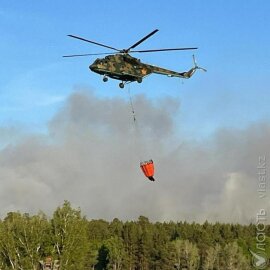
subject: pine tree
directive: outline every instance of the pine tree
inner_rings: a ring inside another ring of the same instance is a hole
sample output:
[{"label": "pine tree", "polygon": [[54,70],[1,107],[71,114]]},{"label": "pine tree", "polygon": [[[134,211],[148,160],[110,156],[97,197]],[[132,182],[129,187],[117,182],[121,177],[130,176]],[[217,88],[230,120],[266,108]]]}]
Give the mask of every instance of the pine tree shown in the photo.
[{"label": "pine tree", "polygon": [[153,239],[152,234],[152,225],[146,217],[142,216],[140,216],[137,223],[138,228],[138,232],[137,253],[136,255],[137,259],[137,266],[138,270],[148,270],[150,269],[151,259],[151,251],[153,246],[152,239]]},{"label": "pine tree", "polygon": [[123,229],[123,224],[119,219],[115,218],[114,218],[112,222],[109,225],[109,229],[111,236],[115,236],[122,237]]},{"label": "pine tree", "polygon": [[126,222],[123,227],[123,240],[125,245],[126,255],[126,263],[125,268],[129,270],[135,270],[136,264],[136,256],[138,253],[138,226],[133,222]]},{"label": "pine tree", "polygon": [[88,235],[90,240],[95,240],[100,241],[100,243],[104,240],[108,239],[111,235],[109,229],[109,222],[108,222],[104,220],[100,219],[98,220],[92,220],[88,222]]},{"label": "pine tree", "polygon": [[151,253],[151,260],[150,269],[159,270],[169,270],[173,268],[172,252],[172,246],[170,242],[170,237],[167,233],[162,223],[156,223],[153,229],[153,245]]}]

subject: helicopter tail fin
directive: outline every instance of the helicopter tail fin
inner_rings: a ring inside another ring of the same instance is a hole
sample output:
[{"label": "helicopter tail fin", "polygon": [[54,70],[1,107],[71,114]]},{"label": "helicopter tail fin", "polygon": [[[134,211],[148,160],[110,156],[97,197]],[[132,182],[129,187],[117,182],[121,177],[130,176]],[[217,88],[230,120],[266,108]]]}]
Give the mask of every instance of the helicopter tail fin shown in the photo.
[{"label": "helicopter tail fin", "polygon": [[195,70],[201,70],[205,72],[207,71],[207,70],[203,68],[198,66],[194,55],[193,54],[193,59],[194,67],[189,70],[189,71],[181,73],[181,74],[183,77],[188,79],[189,78],[197,71]]}]

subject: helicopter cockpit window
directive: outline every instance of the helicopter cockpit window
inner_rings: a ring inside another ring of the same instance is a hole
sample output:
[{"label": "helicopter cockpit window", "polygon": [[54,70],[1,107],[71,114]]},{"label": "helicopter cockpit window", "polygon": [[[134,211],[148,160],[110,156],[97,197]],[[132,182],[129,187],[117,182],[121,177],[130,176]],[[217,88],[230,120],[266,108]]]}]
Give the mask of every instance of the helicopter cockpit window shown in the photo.
[{"label": "helicopter cockpit window", "polygon": [[106,59],[99,59],[98,64],[102,64],[100,65],[104,64],[107,64],[108,62],[108,60]]},{"label": "helicopter cockpit window", "polygon": [[95,60],[94,63],[95,64],[99,64],[100,63],[100,59],[99,58]]},{"label": "helicopter cockpit window", "polygon": [[98,59],[97,61],[96,59],[96,64],[101,64],[102,66],[105,62],[104,59]]}]

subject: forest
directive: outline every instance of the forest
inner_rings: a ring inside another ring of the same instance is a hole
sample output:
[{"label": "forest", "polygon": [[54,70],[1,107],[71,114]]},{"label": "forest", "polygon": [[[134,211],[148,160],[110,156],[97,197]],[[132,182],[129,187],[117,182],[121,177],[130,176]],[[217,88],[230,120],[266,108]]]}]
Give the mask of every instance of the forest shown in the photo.
[{"label": "forest", "polygon": [[[12,269],[21,270],[55,269],[64,270],[100,270],[104,269],[123,270],[169,270],[173,269],[200,270],[238,270],[255,269],[250,250],[256,251],[258,239],[257,235],[258,231],[256,224],[243,225],[239,224],[210,223],[206,221],[201,224],[182,221],[158,222],[151,222],[147,217],[141,216],[135,221],[122,221],[116,218],[111,221],[101,220],[91,220],[82,215],[80,208],[73,209],[70,202],[66,201],[57,208],[49,218],[42,212],[35,215],[30,215],[26,213],[14,212],[7,213],[5,217],[0,221],[0,270]],[[268,224],[264,231],[265,235],[264,244],[268,258],[270,253],[270,227]],[[45,268],[44,263],[48,257],[52,262],[51,268]],[[270,269],[266,267],[262,269]]]}]

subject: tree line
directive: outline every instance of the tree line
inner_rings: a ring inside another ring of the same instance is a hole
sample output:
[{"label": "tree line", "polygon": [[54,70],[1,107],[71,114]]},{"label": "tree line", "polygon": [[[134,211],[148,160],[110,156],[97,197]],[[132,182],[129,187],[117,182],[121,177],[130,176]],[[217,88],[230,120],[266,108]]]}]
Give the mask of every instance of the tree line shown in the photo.
[{"label": "tree line", "polygon": [[[252,269],[252,256],[248,249],[256,250],[256,238],[257,230],[255,224],[244,225],[236,224],[210,223],[206,221],[202,224],[182,222],[150,222],[147,217],[141,216],[135,221],[121,221],[116,218],[111,221],[99,220],[89,220],[81,214],[80,209],[72,209],[70,202],[66,201],[55,210],[51,218],[40,212],[36,215],[23,214],[19,212],[9,212],[4,219],[0,221],[0,270],[14,269],[19,270],[35,270],[42,269],[39,263],[49,256],[58,261],[59,270],[84,270],[88,269],[95,270],[111,269],[116,270],[170,270],[174,269],[199,270],[241,270]],[[270,225],[265,228],[266,240],[266,253],[270,255]]]}]

